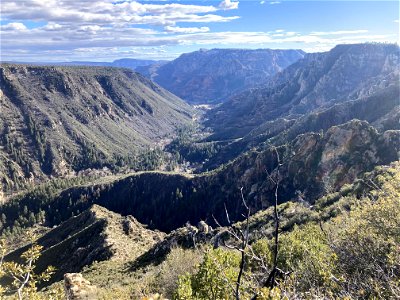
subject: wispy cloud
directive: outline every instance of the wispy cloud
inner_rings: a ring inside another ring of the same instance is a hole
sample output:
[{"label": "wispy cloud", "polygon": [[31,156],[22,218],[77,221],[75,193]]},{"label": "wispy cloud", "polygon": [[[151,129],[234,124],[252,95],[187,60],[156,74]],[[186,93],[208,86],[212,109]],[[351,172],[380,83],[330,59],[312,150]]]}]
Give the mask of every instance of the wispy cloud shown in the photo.
[{"label": "wispy cloud", "polygon": [[367,30],[343,30],[339,31],[335,31],[317,32],[311,32],[310,35],[319,36],[339,35],[348,34],[355,34],[366,33],[369,31]]},{"label": "wispy cloud", "polygon": [[270,5],[274,5],[279,4],[282,2],[280,1],[273,1],[269,2]]}]

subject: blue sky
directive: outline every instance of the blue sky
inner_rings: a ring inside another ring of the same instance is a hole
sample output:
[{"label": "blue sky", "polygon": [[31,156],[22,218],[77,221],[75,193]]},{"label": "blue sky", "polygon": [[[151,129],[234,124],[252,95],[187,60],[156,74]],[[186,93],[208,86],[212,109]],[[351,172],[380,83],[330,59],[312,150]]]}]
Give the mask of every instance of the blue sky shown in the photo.
[{"label": "blue sky", "polygon": [[171,1],[95,0],[1,0],[0,35],[1,61],[71,61],[75,60],[108,61],[124,57],[147,59],[172,59],[185,52],[195,51],[201,48],[257,48],[302,49],[307,52],[326,51],[341,43],[378,42],[399,42],[399,1],[299,1],[201,0],[196,1],[178,0]]}]

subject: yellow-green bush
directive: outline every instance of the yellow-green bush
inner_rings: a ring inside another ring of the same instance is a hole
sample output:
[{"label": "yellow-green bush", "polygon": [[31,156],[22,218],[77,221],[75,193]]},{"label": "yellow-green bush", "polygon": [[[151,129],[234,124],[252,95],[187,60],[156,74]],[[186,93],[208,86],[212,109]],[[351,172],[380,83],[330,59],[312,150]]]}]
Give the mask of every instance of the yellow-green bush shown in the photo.
[{"label": "yellow-green bush", "polygon": [[[35,265],[40,256],[43,247],[36,244],[35,236],[28,234],[28,237],[31,242],[31,247],[21,255],[21,262],[8,261],[4,261],[4,256],[7,252],[7,246],[5,240],[0,240],[0,281],[3,282],[3,286],[0,286],[0,300],[5,294],[9,298],[23,300],[21,299],[36,300],[60,300],[64,298],[63,291],[58,288],[51,289],[46,294],[38,292],[37,285],[42,282],[48,281],[51,277],[55,270],[51,265],[43,272],[39,274],[35,274]],[[4,285],[5,281],[10,283]]]},{"label": "yellow-green bush", "polygon": [[199,266],[197,274],[183,276],[179,278],[178,288],[173,298],[179,300],[199,299],[197,300],[209,299],[220,300],[233,299],[235,284],[239,270],[240,256],[235,252],[219,248],[214,250],[210,249],[205,253],[204,260]]},{"label": "yellow-green bush", "polygon": [[203,252],[197,249],[193,250],[178,248],[173,248],[169,254],[164,262],[162,263],[158,272],[154,279],[152,286],[154,291],[160,293],[167,298],[171,298],[178,285],[177,281],[180,275],[192,274],[196,272],[196,267],[201,263],[203,256]]}]

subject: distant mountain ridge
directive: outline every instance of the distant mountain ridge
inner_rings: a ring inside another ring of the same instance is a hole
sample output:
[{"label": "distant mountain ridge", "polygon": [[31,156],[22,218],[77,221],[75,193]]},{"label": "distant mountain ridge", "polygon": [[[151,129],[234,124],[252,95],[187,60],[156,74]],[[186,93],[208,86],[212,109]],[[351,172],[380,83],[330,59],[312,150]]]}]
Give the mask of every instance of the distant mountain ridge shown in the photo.
[{"label": "distant mountain ridge", "polygon": [[111,62],[105,62],[85,61],[81,61],[59,62],[6,62],[4,63],[19,64],[29,65],[44,66],[96,66],[111,67],[115,67],[128,68],[134,70],[138,67],[142,67],[150,65],[166,63],[168,61],[160,60],[147,60],[141,59],[125,58],[118,59]]},{"label": "distant mountain ridge", "polygon": [[242,137],[264,123],[280,118],[290,119],[294,120],[313,111],[319,111],[330,107],[336,104],[369,96],[380,90],[385,89],[399,82],[399,69],[400,55],[399,46],[392,44],[355,44],[353,45],[338,45],[329,52],[308,54],[304,57],[267,81],[264,86],[248,90],[236,95],[220,106],[210,111],[207,115],[206,125],[212,128],[215,133],[215,139],[234,138]]},{"label": "distant mountain ridge", "polygon": [[176,59],[168,63],[143,67],[138,67],[137,71],[148,77],[171,92],[190,103],[194,104],[217,103],[222,102],[234,94],[248,88],[256,86],[265,82],[267,78],[281,71],[304,56],[305,53],[301,50],[283,50],[261,49],[254,50],[244,49],[216,49],[206,50],[202,49],[194,52],[183,54]]}]

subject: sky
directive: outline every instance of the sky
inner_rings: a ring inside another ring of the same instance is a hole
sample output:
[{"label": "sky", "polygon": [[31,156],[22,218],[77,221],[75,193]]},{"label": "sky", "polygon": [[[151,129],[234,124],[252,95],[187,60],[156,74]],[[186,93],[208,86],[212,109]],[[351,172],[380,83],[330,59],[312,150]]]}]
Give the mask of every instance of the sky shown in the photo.
[{"label": "sky", "polygon": [[153,59],[174,59],[183,53],[195,51],[201,48],[244,48],[301,49],[307,52],[315,52],[328,51],[336,45],[345,43],[378,42],[399,43],[399,1],[341,1],[251,0],[170,0],[149,1],[145,0],[0,0],[0,61],[42,62],[71,61],[111,61],[122,58]]}]

